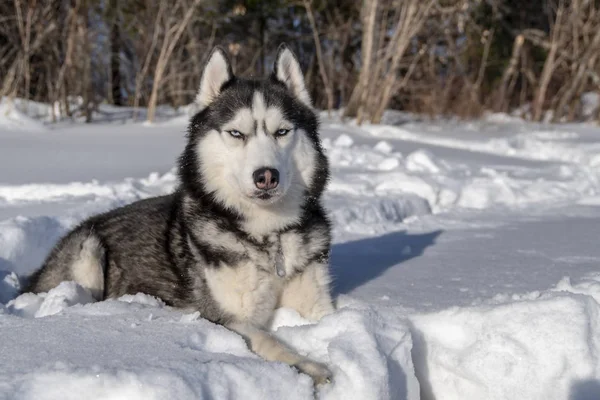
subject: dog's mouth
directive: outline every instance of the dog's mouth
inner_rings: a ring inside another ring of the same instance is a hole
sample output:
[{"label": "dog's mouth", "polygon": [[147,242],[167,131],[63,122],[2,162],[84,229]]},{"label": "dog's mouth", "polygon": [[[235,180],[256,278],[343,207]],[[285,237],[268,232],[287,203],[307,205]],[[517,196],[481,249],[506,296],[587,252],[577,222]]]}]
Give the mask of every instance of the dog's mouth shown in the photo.
[{"label": "dog's mouth", "polygon": [[273,196],[272,194],[268,193],[259,193],[256,197],[261,200],[268,200],[272,198]]},{"label": "dog's mouth", "polygon": [[274,203],[281,198],[282,194],[280,190],[270,190],[268,191],[254,191],[251,195],[247,196],[252,200],[260,204],[270,204]]}]

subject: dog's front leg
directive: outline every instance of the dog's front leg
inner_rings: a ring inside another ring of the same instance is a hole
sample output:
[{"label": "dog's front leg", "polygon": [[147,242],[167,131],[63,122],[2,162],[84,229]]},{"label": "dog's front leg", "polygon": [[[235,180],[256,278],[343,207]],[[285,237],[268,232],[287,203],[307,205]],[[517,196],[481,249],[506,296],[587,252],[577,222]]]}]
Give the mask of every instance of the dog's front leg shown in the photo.
[{"label": "dog's front leg", "polygon": [[311,360],[296,353],[272,335],[264,330],[254,326],[246,322],[236,322],[225,325],[230,329],[241,335],[247,342],[252,351],[268,361],[277,361],[285,363],[298,369],[299,371],[308,375],[312,378],[315,384],[323,384],[330,381],[332,375],[328,368],[323,364]]},{"label": "dog's front leg", "polygon": [[279,305],[282,307],[287,307],[295,309],[305,318],[316,321],[320,320],[324,316],[333,313],[335,309],[333,303],[330,292],[330,284],[331,280],[327,263],[321,263],[315,262],[307,266],[303,272],[291,278],[285,285],[282,292]]}]

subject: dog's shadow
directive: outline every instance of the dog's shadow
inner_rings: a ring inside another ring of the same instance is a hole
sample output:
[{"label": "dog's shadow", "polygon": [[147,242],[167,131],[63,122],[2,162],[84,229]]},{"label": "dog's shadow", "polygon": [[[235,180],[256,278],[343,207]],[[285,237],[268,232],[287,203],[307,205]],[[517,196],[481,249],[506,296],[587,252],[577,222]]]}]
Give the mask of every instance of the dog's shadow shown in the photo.
[{"label": "dog's shadow", "polygon": [[0,304],[4,304],[16,297],[18,294],[18,287],[15,287],[12,283],[10,278],[12,268],[12,264],[6,260],[0,257]]},{"label": "dog's shadow", "polygon": [[408,260],[422,255],[425,249],[434,244],[437,238],[442,233],[441,229],[430,233],[414,234],[401,231],[394,232],[377,237],[373,237],[337,244],[333,246],[330,265],[334,281],[334,295],[345,294],[381,275],[389,268]]},{"label": "dog's shadow", "polygon": [[571,388],[569,400],[595,400],[600,399],[600,380],[589,379],[587,380],[578,380],[573,382]]}]

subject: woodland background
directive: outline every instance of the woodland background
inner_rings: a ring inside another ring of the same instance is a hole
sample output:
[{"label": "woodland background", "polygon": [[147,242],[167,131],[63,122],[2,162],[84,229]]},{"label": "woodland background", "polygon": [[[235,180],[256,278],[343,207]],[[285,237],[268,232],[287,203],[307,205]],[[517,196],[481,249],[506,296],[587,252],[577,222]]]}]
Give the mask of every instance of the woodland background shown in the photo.
[{"label": "woodland background", "polygon": [[485,112],[510,112],[518,109],[522,116],[531,120],[572,121],[592,118],[600,122],[598,107],[592,116],[585,114],[582,99],[589,93],[600,93],[600,1],[588,0],[331,0],[219,0],[1,0],[0,5],[0,95],[9,103],[16,98],[53,104],[51,119],[80,116],[91,122],[100,104],[148,109],[141,118],[154,119],[157,105],[183,106],[193,101],[204,63],[212,46],[219,44],[229,51],[237,75],[258,76],[269,74],[278,44],[286,42],[295,50],[306,73],[308,85],[316,106],[322,109],[343,109],[343,114],[361,121],[380,122],[384,110],[391,108],[429,115],[475,118]]}]

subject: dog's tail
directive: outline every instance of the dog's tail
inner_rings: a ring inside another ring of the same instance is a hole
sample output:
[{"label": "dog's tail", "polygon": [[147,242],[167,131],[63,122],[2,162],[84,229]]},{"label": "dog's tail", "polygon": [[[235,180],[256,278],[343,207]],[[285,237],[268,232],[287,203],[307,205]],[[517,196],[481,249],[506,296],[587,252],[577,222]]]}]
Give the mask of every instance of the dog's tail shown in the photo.
[{"label": "dog's tail", "polygon": [[82,227],[63,238],[51,253],[42,267],[30,277],[28,284],[23,292],[30,292],[37,293],[46,292],[55,287],[63,281],[74,281],[91,292],[92,296],[97,300],[102,300],[104,296],[105,272],[105,256],[106,252],[99,237],[91,230]]}]

